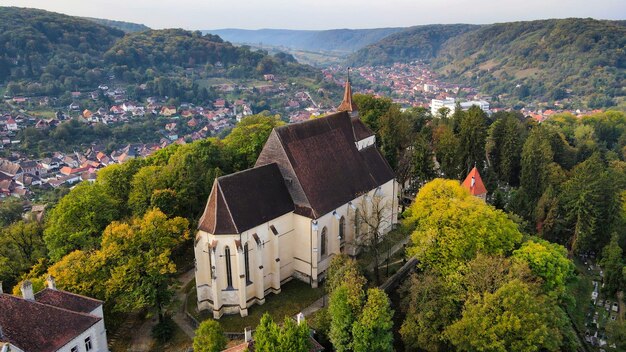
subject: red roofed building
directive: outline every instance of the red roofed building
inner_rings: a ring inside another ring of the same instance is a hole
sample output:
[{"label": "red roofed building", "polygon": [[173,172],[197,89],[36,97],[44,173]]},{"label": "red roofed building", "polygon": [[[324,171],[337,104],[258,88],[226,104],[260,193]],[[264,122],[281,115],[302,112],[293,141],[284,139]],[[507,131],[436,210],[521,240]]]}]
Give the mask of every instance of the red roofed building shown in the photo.
[{"label": "red roofed building", "polygon": [[76,351],[99,352],[108,352],[107,340],[102,307],[102,302],[91,298],[57,290],[53,278],[48,277],[48,287],[34,295],[32,285],[27,279],[22,285],[23,298],[3,293],[0,286],[0,342],[0,346],[8,344],[10,351],[34,352]]},{"label": "red roofed building", "polygon": [[485,187],[481,177],[476,167],[474,167],[470,172],[462,184],[463,187],[469,190],[470,194],[479,198],[486,200],[487,191]]}]

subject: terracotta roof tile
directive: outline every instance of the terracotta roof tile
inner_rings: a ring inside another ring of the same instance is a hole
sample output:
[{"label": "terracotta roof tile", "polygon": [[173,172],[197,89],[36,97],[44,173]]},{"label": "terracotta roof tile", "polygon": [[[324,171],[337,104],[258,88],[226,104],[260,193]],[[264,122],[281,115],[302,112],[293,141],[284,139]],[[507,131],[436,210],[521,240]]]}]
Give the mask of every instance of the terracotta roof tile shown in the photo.
[{"label": "terracotta roof tile", "polygon": [[481,177],[476,167],[474,167],[470,172],[464,181],[463,180],[462,186],[469,190],[470,193],[475,196],[488,194]]},{"label": "terracotta roof tile", "polygon": [[63,291],[46,288],[35,295],[35,300],[41,303],[77,312],[90,314],[90,313],[97,308],[102,305],[103,302],[95,299]]}]

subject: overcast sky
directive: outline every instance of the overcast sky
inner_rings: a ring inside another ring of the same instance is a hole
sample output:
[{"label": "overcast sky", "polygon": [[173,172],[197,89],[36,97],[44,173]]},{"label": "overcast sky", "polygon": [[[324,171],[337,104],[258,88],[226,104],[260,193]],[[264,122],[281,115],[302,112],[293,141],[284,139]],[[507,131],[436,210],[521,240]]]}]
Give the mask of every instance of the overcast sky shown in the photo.
[{"label": "overcast sky", "polygon": [[626,19],[626,0],[376,0],[166,0],[0,0],[1,5],[39,8],[71,15],[94,17],[141,23],[155,29],[172,27],[192,29],[245,28],[251,29],[270,28],[305,29],[366,28],[405,26],[439,23],[471,23],[478,24],[551,18],[580,17],[590,17],[600,19]]}]

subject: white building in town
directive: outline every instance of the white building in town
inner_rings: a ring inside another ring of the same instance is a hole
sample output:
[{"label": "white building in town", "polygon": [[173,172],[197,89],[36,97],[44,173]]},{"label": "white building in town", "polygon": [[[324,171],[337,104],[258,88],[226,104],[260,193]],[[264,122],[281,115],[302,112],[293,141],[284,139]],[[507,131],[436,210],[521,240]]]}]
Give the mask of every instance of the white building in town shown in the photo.
[{"label": "white building in town", "polygon": [[[437,99],[432,99],[430,107],[432,116],[437,118],[439,109],[443,107],[449,108],[452,114],[455,110],[456,106],[456,102],[454,98],[447,98],[443,100]],[[477,100],[479,101],[474,101],[460,102],[462,110],[467,111],[471,106],[475,105],[482,109],[486,114],[491,114],[490,107],[488,102],[483,100]]]},{"label": "white building in town", "polygon": [[374,134],[358,119],[356,107],[351,100],[350,85],[348,80],[344,100],[337,113],[320,118],[274,128],[253,168],[215,179],[195,240],[196,284],[199,310],[211,309],[215,318],[228,314],[240,314],[246,317],[248,308],[254,304],[264,304],[267,293],[281,293],[281,285],[295,277],[315,287],[324,276],[332,257],[338,253],[356,254],[355,239],[367,229],[357,214],[369,214],[375,201],[385,204],[382,219],[385,234],[397,221],[397,186],[394,173],[376,147]]},{"label": "white building in town", "polygon": [[3,293],[0,285],[0,350],[14,352],[108,352],[107,340],[103,314],[102,301],[71,293],[57,290],[53,278],[49,277],[47,281],[48,287],[34,295],[31,282],[27,280],[22,283],[22,298]]}]

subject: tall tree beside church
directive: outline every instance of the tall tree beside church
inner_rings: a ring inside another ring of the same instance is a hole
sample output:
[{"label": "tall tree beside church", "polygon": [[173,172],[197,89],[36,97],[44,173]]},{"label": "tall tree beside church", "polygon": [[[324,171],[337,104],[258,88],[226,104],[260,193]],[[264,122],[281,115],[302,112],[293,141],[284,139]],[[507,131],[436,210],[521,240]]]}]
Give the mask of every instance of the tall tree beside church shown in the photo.
[{"label": "tall tree beside church", "polygon": [[405,115],[403,115],[398,106],[394,104],[379,119],[378,137],[380,138],[380,148],[387,161],[394,170],[397,169],[399,156],[409,145],[411,142],[411,125]]},{"label": "tall tree beside church", "polygon": [[126,312],[147,308],[154,308],[158,314],[160,323],[164,320],[164,308],[171,300],[173,293],[171,287],[176,266],[171,257],[172,250],[188,237],[188,221],[180,217],[169,219],[160,210],[150,210],[141,218],[136,218],[130,223],[113,222],[108,226],[103,235],[101,252],[110,263],[110,276],[106,283],[106,290],[107,298],[115,298],[115,309]]},{"label": "tall tree beside church", "polygon": [[343,285],[335,289],[330,297],[329,314],[331,317],[331,324],[329,333],[329,337],[336,351],[341,352],[351,351],[353,342],[352,327],[357,318],[357,314],[353,310],[349,301],[349,291],[347,287]]},{"label": "tall tree beside church", "polygon": [[195,332],[195,336],[193,342],[193,350],[196,352],[219,352],[225,349],[227,341],[220,323],[215,320],[210,319],[203,321]]},{"label": "tall tree beside church", "polygon": [[353,101],[358,108],[360,118],[370,129],[377,134],[381,126],[380,122],[380,118],[391,109],[393,102],[390,98],[378,98],[372,95],[356,94],[353,97]]},{"label": "tall tree beside church", "polygon": [[433,160],[434,155],[431,147],[426,139],[419,133],[415,138],[415,140],[411,148],[411,154],[412,158],[411,163],[411,173],[414,179],[421,183],[424,183],[431,180],[436,176],[435,167]]},{"label": "tall tree beside church", "polygon": [[515,116],[507,115],[502,118],[497,120],[490,126],[487,138],[486,149],[489,165],[495,172],[499,180],[511,186],[515,187],[519,185],[519,181],[521,169],[521,155],[524,142],[527,134],[524,126]]},{"label": "tall tree beside church", "polygon": [[378,288],[373,288],[368,290],[366,302],[359,318],[352,327],[352,331],[354,339],[353,348],[353,352],[365,352],[372,351],[389,352],[393,351],[393,335],[392,331],[393,323],[393,311],[390,306],[389,299],[386,293],[382,290]]},{"label": "tall tree beside church", "polygon": [[459,152],[461,156],[461,177],[464,178],[475,165],[480,169],[484,168],[485,152],[485,146],[487,131],[487,118],[485,113],[478,106],[472,106],[461,120],[459,124]]}]

